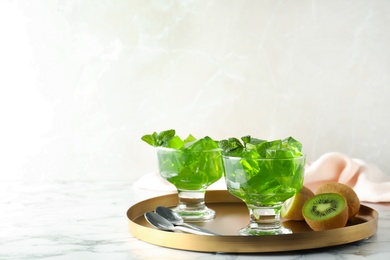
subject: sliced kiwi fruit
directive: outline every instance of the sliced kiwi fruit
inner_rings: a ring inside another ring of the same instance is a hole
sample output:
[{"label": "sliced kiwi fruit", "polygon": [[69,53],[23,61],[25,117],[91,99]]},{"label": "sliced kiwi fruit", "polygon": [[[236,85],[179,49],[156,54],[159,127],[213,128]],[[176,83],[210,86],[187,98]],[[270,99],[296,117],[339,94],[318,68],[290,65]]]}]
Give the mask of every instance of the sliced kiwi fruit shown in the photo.
[{"label": "sliced kiwi fruit", "polygon": [[304,219],[302,212],[302,208],[304,204],[307,200],[315,195],[310,189],[305,186],[302,186],[301,190],[295,195],[284,202],[281,209],[281,217],[287,219],[297,221],[303,221]]},{"label": "sliced kiwi fruit", "polygon": [[322,193],[315,196],[307,200],[303,206],[302,211],[305,220],[309,227],[315,231],[321,231],[331,229],[345,227],[348,220],[348,208],[346,200],[343,196],[337,193]]},{"label": "sliced kiwi fruit", "polygon": [[337,193],[341,195],[346,199],[348,207],[348,218],[349,220],[356,216],[359,211],[360,207],[360,201],[357,195],[353,189],[349,186],[345,184],[341,183],[333,182],[328,182],[330,183],[325,183],[319,186],[316,192],[316,194],[327,193]]}]

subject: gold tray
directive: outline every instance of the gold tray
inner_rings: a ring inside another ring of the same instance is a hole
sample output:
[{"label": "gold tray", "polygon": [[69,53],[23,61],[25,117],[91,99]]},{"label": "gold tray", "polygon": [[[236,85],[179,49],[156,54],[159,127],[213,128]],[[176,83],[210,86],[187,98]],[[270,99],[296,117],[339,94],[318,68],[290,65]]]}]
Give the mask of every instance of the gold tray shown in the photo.
[{"label": "gold tray", "polygon": [[362,205],[358,214],[355,218],[348,222],[347,227],[323,231],[312,231],[304,221],[283,221],[282,225],[293,230],[293,234],[281,235],[255,236],[238,236],[238,230],[249,223],[249,214],[246,205],[241,201],[233,196],[225,190],[211,190],[206,192],[206,205],[216,211],[216,218],[210,222],[202,223],[193,223],[220,234],[222,236],[207,236],[182,233],[169,232],[156,229],[147,222],[143,215],[146,211],[152,211],[158,206],[175,207],[178,202],[177,194],[173,194],[161,196],[142,201],[132,206],[128,209],[127,214],[129,225],[129,230],[134,236],[143,241],[160,246],[177,249],[204,252],[241,253],[278,252],[319,248],[345,244],[368,238],[375,234],[377,230],[378,218],[378,213],[372,208]]}]

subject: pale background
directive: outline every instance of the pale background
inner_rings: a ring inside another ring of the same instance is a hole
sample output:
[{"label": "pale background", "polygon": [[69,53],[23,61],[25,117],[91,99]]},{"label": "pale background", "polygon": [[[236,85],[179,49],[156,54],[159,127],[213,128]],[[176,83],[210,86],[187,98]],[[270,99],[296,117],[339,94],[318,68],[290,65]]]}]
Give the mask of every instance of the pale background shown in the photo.
[{"label": "pale background", "polygon": [[191,133],[197,137],[208,135],[216,139],[249,134],[258,138],[273,139],[292,136],[302,142],[309,162],[330,151],[339,151],[374,164],[390,175],[390,1],[384,0],[305,1],[205,0],[170,1],[118,0],[114,1],[48,0],[21,1],[0,0],[0,180],[117,180],[134,181],[144,174],[157,170],[155,150],[139,139],[145,134],[175,128],[181,137]]}]

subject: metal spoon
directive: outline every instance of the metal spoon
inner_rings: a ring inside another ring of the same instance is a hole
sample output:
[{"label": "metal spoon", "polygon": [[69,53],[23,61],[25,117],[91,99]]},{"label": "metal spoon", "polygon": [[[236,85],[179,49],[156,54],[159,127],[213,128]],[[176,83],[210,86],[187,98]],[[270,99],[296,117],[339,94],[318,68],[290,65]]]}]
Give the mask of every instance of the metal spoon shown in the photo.
[{"label": "metal spoon", "polygon": [[175,212],[169,208],[162,206],[158,206],[155,210],[156,213],[163,217],[174,225],[177,226],[183,226],[191,228],[195,230],[201,231],[207,233],[209,233],[213,235],[220,235],[216,233],[215,233],[196,225],[185,223],[182,217],[176,212]]},{"label": "metal spoon", "polygon": [[200,235],[207,235],[211,236],[214,234],[207,233],[197,230],[182,226],[175,226],[167,220],[158,214],[154,212],[147,212],[143,215],[149,223],[157,228],[168,231],[177,231],[179,230],[184,232],[189,233]]}]

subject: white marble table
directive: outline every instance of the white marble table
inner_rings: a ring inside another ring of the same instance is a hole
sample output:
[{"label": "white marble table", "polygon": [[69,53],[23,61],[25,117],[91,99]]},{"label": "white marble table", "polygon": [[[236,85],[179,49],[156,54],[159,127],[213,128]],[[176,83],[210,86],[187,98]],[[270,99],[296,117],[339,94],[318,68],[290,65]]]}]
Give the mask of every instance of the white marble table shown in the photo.
[{"label": "white marble table", "polygon": [[315,250],[280,253],[254,254],[220,254],[191,252],[159,247],[139,240],[129,233],[126,212],[130,206],[152,195],[135,193],[131,183],[119,182],[32,182],[0,182],[0,259],[111,259],[246,259],[250,258],[273,259],[359,259],[363,258],[379,260],[384,259],[390,259],[390,203],[380,204],[363,203],[379,211],[379,223],[378,232],[372,237],[366,240],[340,246]]}]

